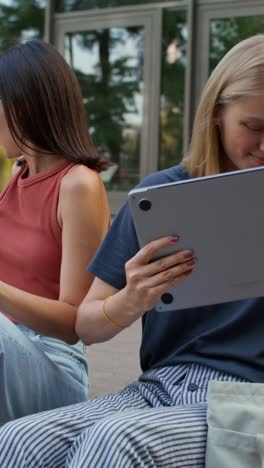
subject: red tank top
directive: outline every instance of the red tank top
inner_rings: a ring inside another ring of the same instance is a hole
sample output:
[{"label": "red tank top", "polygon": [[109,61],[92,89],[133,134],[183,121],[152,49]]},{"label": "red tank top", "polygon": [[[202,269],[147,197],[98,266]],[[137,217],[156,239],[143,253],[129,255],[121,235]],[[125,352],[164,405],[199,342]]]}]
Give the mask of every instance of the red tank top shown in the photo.
[{"label": "red tank top", "polygon": [[68,161],[63,162],[48,170],[29,177],[27,164],[14,176],[0,195],[0,280],[30,293],[55,300],[59,298],[61,261],[62,257],[62,233],[57,218],[57,207],[61,180],[74,164]]}]

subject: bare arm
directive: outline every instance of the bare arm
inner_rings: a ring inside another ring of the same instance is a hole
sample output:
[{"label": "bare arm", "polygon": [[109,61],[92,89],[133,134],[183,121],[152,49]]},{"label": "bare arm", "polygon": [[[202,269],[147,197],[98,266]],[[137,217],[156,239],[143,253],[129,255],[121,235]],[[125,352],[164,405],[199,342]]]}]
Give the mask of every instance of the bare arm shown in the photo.
[{"label": "bare arm", "polygon": [[58,214],[62,230],[62,258],[60,280],[60,296],[58,301],[44,298],[25,292],[0,281],[0,308],[15,319],[32,329],[41,333],[60,338],[68,342],[73,343],[77,341],[77,336],[75,332],[75,324],[77,309],[92,283],[93,277],[86,270],[87,265],[95,253],[108,228],[109,220],[109,208],[104,188],[99,175],[84,167],[76,166],[64,177],[61,185]]},{"label": "bare arm", "polygon": [[111,296],[105,305],[107,314],[112,320],[123,327],[128,327],[136,320],[142,316],[145,312],[153,308],[163,293],[170,287],[181,282],[188,277],[197,262],[193,257],[193,253],[189,251],[185,251],[176,253],[155,261],[150,262],[154,254],[161,249],[169,246],[176,242],[171,238],[164,238],[151,242],[143,248],[130,260],[126,264],[126,277],[127,283],[125,288],[119,291],[98,278],[95,279],[87,295],[78,310],[76,325],[76,331],[78,335],[88,345],[95,343],[108,340],[122,330],[106,319],[103,313],[103,302],[106,297]]}]

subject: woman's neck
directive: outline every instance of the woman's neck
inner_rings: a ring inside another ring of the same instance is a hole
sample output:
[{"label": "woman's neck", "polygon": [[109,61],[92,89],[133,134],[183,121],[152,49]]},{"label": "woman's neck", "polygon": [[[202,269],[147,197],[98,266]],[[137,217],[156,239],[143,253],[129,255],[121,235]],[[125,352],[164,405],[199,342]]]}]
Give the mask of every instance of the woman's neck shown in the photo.
[{"label": "woman's neck", "polygon": [[29,171],[28,176],[32,176],[45,171],[57,165],[65,159],[61,157],[61,156],[41,154],[37,154],[33,155],[23,155],[28,165],[29,169]]}]

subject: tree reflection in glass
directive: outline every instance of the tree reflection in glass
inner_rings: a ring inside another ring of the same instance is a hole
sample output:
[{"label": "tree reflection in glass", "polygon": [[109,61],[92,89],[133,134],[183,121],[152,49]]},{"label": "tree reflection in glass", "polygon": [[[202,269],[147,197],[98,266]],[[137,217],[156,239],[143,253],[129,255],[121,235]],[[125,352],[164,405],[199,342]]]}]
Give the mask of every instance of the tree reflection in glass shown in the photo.
[{"label": "tree reflection in glass", "polygon": [[94,140],[99,150],[115,164],[116,169],[109,172],[104,178],[108,189],[127,191],[139,181],[140,136],[143,114],[143,59],[144,29],[140,27],[133,27],[121,28],[117,27],[109,29],[101,29],[93,31],[83,31],[76,33],[65,33],[65,57],[76,73],[80,82],[85,104],[89,118],[89,127]]},{"label": "tree reflection in glass", "polygon": [[44,20],[44,13],[46,4],[46,0],[0,0],[0,23],[1,27],[0,34],[0,52],[3,51],[21,41],[36,38],[43,38]]},{"label": "tree reflection in glass", "polygon": [[209,68],[210,73],[226,53],[230,49],[237,43],[246,38],[259,33],[264,33],[264,15],[260,16],[233,17],[225,18],[217,18],[210,21],[210,45]]}]

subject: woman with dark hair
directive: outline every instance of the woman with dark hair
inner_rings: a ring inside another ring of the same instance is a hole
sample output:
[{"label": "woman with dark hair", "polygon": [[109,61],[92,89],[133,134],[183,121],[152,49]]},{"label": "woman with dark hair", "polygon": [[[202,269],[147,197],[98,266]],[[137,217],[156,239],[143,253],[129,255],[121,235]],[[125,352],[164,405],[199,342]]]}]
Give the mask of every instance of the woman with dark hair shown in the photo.
[{"label": "woman with dark hair", "polygon": [[105,190],[99,172],[108,167],[108,162],[100,158],[88,133],[85,112],[77,78],[66,62],[53,46],[41,41],[31,41],[10,49],[0,56],[0,144],[8,160],[23,155],[23,163],[0,195],[0,393],[0,425],[10,420],[29,414],[82,401],[87,398],[88,378],[85,348],[78,340],[75,330],[77,308],[89,289],[94,276],[86,271],[86,265],[94,255],[109,226],[109,209]]}]

